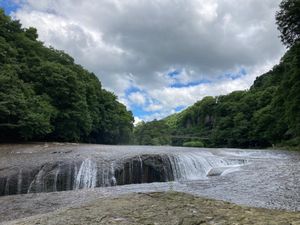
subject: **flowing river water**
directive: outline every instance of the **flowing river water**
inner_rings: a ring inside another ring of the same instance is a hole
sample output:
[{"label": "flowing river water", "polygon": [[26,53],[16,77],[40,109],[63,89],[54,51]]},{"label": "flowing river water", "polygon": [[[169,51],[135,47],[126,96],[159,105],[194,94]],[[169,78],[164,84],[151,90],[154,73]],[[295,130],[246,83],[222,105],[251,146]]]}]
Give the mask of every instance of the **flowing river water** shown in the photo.
[{"label": "flowing river water", "polygon": [[[55,144],[12,145],[0,145],[0,195],[1,215],[11,214],[13,218],[20,217],[20,214],[14,216],[15,208],[31,207],[38,202],[40,205],[31,210],[44,212],[54,207],[78,204],[102,196],[116,196],[123,193],[164,191],[173,190],[249,206],[300,211],[300,153],[272,150],[211,149],[199,148],[164,147],[132,146],[114,146],[75,144]],[[8,205],[9,201],[14,204]]]}]

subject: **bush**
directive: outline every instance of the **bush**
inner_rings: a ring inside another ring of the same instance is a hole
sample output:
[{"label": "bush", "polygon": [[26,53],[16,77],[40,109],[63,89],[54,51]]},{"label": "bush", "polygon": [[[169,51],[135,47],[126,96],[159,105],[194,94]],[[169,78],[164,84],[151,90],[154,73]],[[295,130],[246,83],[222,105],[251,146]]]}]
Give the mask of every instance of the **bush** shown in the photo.
[{"label": "bush", "polygon": [[191,142],[187,142],[183,143],[183,147],[204,147],[204,144],[200,141],[189,141]]}]

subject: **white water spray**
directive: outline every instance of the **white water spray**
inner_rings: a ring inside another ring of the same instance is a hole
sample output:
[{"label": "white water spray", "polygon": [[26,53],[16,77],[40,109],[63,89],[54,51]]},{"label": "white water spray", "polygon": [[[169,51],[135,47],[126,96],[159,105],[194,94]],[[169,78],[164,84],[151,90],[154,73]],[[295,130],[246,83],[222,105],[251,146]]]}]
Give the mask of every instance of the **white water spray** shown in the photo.
[{"label": "white water spray", "polygon": [[231,160],[226,160],[219,157],[213,156],[208,156],[198,153],[180,153],[178,154],[173,154],[168,156],[170,161],[174,178],[175,181],[186,180],[194,180],[205,179],[209,175],[210,171],[216,168],[220,168],[221,171],[219,175],[223,174],[226,170],[230,171],[234,167],[240,166],[242,164],[237,164],[230,161]]},{"label": "white water spray", "polygon": [[88,188],[92,188],[96,187],[97,177],[97,168],[95,162],[89,159],[87,159],[83,161],[80,167],[77,175],[75,181],[75,189]]}]

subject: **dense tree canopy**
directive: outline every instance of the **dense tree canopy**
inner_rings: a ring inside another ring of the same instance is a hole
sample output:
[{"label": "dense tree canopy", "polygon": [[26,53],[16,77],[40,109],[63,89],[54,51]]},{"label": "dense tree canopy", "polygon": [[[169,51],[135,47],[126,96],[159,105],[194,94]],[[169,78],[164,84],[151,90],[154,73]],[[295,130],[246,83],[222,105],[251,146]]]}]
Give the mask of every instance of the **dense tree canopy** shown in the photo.
[{"label": "dense tree canopy", "polygon": [[154,121],[146,123],[141,123],[136,126],[134,130],[135,144],[150,145],[168,145],[170,142],[170,130],[169,126],[166,125],[164,121],[160,121],[154,120]]},{"label": "dense tree canopy", "polygon": [[283,0],[280,5],[280,9],[277,13],[276,15],[276,19],[279,31],[281,32],[281,36],[280,36],[283,43],[288,47],[290,47],[300,40],[300,0]]},{"label": "dense tree canopy", "polygon": [[18,21],[11,20],[0,8],[0,134],[0,142],[29,140],[38,141],[44,140],[55,141],[64,141],[106,143],[114,144],[119,143],[126,143],[130,141],[133,125],[132,113],[127,111],[125,106],[118,102],[116,96],[101,88],[101,83],[94,74],[87,71],[79,65],[75,64],[73,58],[61,51],[46,47],[37,40],[38,36],[35,28],[24,29]]}]

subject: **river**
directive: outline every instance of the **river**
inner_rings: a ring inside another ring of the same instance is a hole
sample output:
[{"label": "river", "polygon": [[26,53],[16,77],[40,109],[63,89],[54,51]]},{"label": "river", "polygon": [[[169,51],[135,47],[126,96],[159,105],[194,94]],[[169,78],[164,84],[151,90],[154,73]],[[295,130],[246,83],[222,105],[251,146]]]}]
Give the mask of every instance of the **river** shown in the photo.
[{"label": "river", "polygon": [[[101,196],[114,196],[125,193],[163,191],[172,190],[215,199],[228,201],[242,205],[275,209],[283,209],[293,211],[300,211],[300,154],[296,152],[273,150],[212,149],[201,148],[164,147],[136,146],[114,146],[79,144],[66,144],[53,143],[49,144],[0,145],[0,199],[0,206],[12,201],[15,203],[3,209],[3,213],[12,213],[15,208],[21,208],[40,202],[45,202],[39,206],[35,206],[35,210],[43,212],[49,210],[51,206],[75,204]],[[50,193],[45,194],[41,192],[55,192],[55,196]]]}]

